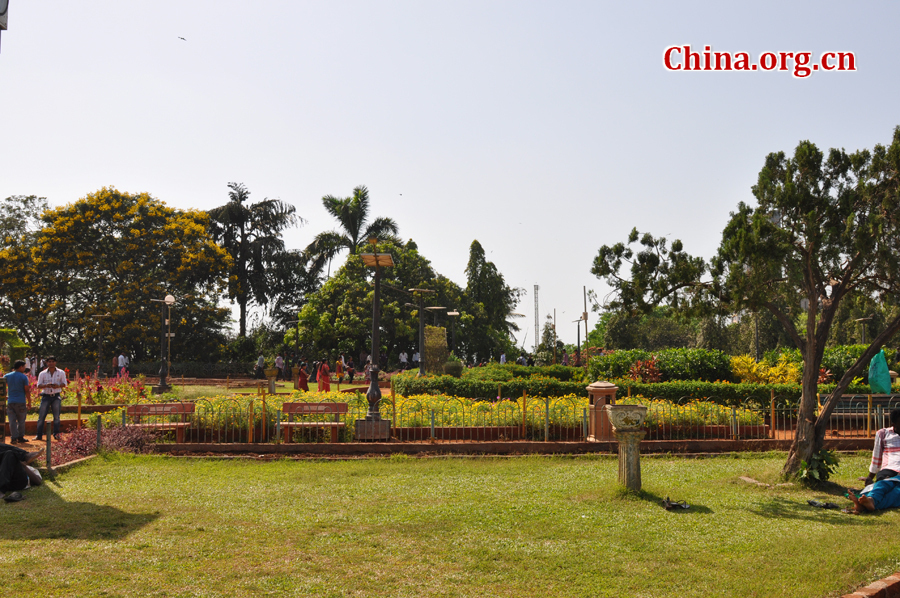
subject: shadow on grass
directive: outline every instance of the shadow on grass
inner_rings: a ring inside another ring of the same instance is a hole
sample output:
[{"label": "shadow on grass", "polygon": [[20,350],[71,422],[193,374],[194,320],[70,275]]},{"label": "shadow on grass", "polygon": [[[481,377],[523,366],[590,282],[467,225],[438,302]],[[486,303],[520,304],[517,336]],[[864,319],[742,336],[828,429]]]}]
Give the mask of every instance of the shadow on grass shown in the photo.
[{"label": "shadow on grass", "polygon": [[[666,497],[657,494],[646,490],[642,490],[638,493],[622,489],[619,494],[623,498],[646,501],[655,505],[663,509],[663,502]],[[709,514],[713,513],[712,509],[705,506],[689,503],[689,509],[679,508],[672,508],[669,513],[680,515],[703,514]],[[682,500],[678,497],[668,496],[673,502]]]},{"label": "shadow on grass", "polygon": [[[790,499],[779,497],[772,497],[763,504],[755,508],[747,508],[748,512],[764,517],[771,518],[793,519],[802,521],[821,522],[827,517],[829,522],[838,525],[860,525],[865,523],[865,519],[882,515],[884,511],[879,511],[861,516],[852,515],[838,510],[817,508],[809,505],[805,500],[797,499]],[[847,507],[853,506],[848,499],[845,503]]]},{"label": "shadow on grass", "polygon": [[91,540],[120,540],[158,518],[160,513],[129,513],[114,507],[86,502],[66,501],[53,490],[52,486],[60,486],[54,480],[50,480],[42,486],[25,491],[26,501],[0,506],[0,539],[17,540],[56,539]]}]

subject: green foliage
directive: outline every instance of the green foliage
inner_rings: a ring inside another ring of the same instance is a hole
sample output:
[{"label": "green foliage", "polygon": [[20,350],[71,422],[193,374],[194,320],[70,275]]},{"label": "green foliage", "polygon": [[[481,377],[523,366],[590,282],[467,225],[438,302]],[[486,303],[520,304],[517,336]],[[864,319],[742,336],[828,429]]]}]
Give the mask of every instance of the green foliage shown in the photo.
[{"label": "green foliage", "polygon": [[[221,331],[229,311],[216,306],[216,292],[225,282],[231,258],[208,235],[209,220],[204,212],[176,210],[145,193],[132,194],[105,187],[77,201],[41,214],[43,228],[21,238],[19,243],[0,248],[0,323],[17,329],[22,339],[38,352],[53,352],[63,360],[70,356],[96,358],[98,326],[102,325],[106,352],[124,350],[137,360],[159,352],[160,305],[150,300],[175,295],[172,331],[178,340],[172,345],[175,352],[216,357],[224,339]],[[107,314],[111,317],[102,319],[91,316]]]},{"label": "green foliage", "polygon": [[425,349],[424,354],[425,368],[428,373],[435,374],[442,374],[444,370],[444,365],[447,361],[449,353],[447,346],[446,330],[442,327],[430,326],[426,325],[424,330],[425,340]]},{"label": "green foliage", "polygon": [[[844,345],[826,348],[824,351],[820,367],[829,370],[836,380],[840,380],[846,372],[865,352],[870,345]],[[783,358],[797,365],[802,370],[804,365],[799,349],[781,348],[767,352],[764,357],[764,361],[770,365]],[[896,354],[894,350],[886,349],[889,367],[896,371],[899,366],[896,360],[890,358]],[[868,379],[868,362],[859,374],[866,383]]]},{"label": "green foliage", "polygon": [[276,199],[265,199],[254,204],[248,202],[250,192],[242,183],[230,182],[229,203],[208,211],[212,238],[221,244],[231,257],[228,281],[228,290],[230,298],[238,303],[240,309],[239,322],[239,336],[246,336],[246,317],[247,303],[251,299],[261,306],[267,304],[278,281],[272,277],[278,271],[277,266],[286,267],[285,248],[281,233],[284,229],[304,221],[296,216],[294,206]]},{"label": "green foliage", "polygon": [[801,460],[800,469],[798,475],[798,480],[809,486],[815,486],[821,483],[827,482],[838,467],[839,460],[835,450],[827,450],[823,448],[814,453],[809,463],[805,460]]},{"label": "green foliage", "polygon": [[487,367],[467,368],[460,379],[449,375],[417,377],[414,372],[410,371],[393,377],[395,392],[404,395],[411,395],[437,393],[462,397],[488,399],[498,396],[498,386],[501,398],[520,397],[524,391],[530,396],[551,397],[558,397],[566,395],[587,396],[586,386],[584,382],[564,381],[535,373],[530,377],[517,377],[511,372],[497,372],[504,380],[492,379],[491,373],[486,372],[470,373],[474,370],[485,370]]},{"label": "green foliage", "polygon": [[17,360],[24,359],[29,346],[23,343],[19,338],[17,332],[13,329],[6,329],[0,328],[0,354],[3,354],[4,347],[11,363]]},{"label": "green foliage", "polygon": [[361,185],[354,188],[351,196],[342,199],[331,195],[322,196],[322,205],[330,215],[338,221],[341,230],[319,233],[305,251],[312,259],[312,270],[319,271],[342,250],[349,250],[351,254],[359,253],[372,237],[381,242],[388,242],[398,246],[402,243],[396,236],[399,231],[397,224],[391,217],[377,217],[370,222],[370,201],[367,186]]},{"label": "green foliage", "polygon": [[656,352],[640,350],[614,351],[592,359],[589,366],[591,380],[622,378],[626,377],[635,362],[648,360],[655,355],[657,359],[657,365],[663,381],[683,380],[728,381],[733,380],[729,357],[722,351],[698,349],[667,349]]}]

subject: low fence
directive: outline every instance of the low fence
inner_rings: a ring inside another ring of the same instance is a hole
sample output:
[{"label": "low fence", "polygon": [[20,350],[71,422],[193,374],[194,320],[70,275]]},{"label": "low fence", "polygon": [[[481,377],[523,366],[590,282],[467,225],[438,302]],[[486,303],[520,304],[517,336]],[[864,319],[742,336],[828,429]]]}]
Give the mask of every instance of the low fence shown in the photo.
[{"label": "low fence", "polygon": [[[452,397],[422,398],[384,397],[378,406],[381,418],[390,422],[391,439],[397,441],[584,441],[589,439],[589,405],[582,398],[568,397],[548,399],[527,396],[517,400],[475,401]],[[107,426],[139,423],[171,440],[177,427],[187,443],[350,442],[356,439],[356,421],[365,419],[370,405],[361,393],[347,395],[347,413],[336,413],[332,410],[295,416],[282,411],[282,399],[271,395],[193,401],[193,411],[179,415],[146,415],[139,421],[129,417],[123,408],[100,416]],[[753,400],[742,406],[729,407],[686,399],[678,402],[650,401],[644,428],[647,440],[695,440],[788,439],[793,437],[798,415],[797,408],[772,397],[767,406]],[[834,438],[871,438],[879,428],[888,426],[890,410],[900,406],[900,394],[876,398],[860,395],[845,398],[830,417],[827,436]]]}]

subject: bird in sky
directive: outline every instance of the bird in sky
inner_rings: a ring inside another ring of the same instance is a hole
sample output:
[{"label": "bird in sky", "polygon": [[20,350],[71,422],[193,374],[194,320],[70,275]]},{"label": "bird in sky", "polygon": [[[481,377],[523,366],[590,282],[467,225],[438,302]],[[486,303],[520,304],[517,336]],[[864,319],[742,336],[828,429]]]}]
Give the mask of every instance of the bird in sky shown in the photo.
[{"label": "bird in sky", "polygon": [[183,37],[180,36],[177,38],[183,41],[185,41],[187,40]]}]

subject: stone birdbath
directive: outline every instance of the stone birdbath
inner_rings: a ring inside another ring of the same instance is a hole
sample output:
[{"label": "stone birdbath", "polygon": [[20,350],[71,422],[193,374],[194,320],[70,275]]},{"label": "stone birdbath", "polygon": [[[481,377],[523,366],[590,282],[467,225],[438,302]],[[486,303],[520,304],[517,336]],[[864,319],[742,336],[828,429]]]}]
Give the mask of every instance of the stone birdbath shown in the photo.
[{"label": "stone birdbath", "polygon": [[619,482],[629,489],[636,492],[641,491],[640,450],[640,443],[646,434],[641,428],[646,416],[648,407],[639,405],[620,405],[604,405],[603,407],[612,426],[615,437],[618,443],[618,476]]},{"label": "stone birdbath", "polygon": [[279,372],[278,367],[265,368],[264,373],[268,381],[269,394],[276,394],[275,384],[275,380]]}]

